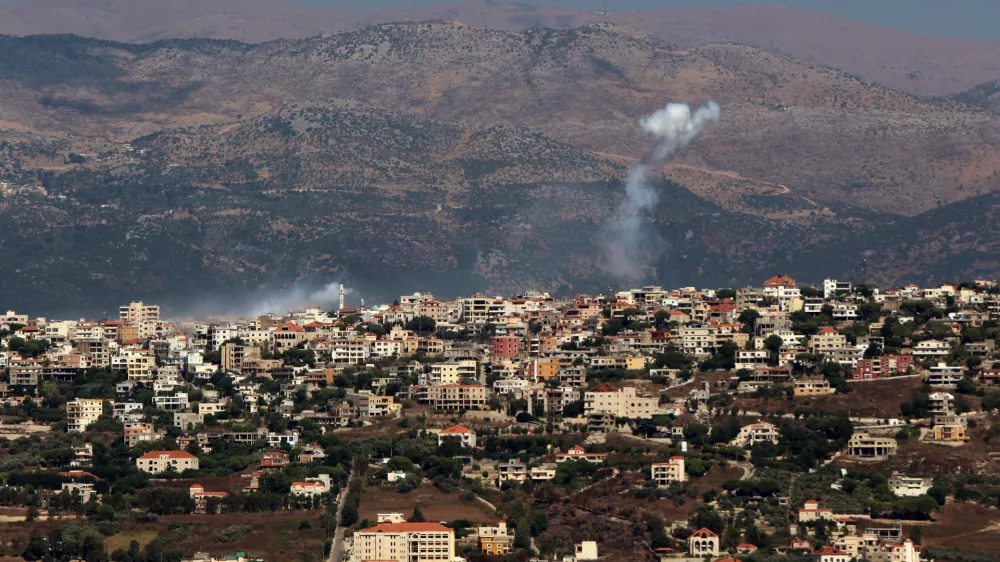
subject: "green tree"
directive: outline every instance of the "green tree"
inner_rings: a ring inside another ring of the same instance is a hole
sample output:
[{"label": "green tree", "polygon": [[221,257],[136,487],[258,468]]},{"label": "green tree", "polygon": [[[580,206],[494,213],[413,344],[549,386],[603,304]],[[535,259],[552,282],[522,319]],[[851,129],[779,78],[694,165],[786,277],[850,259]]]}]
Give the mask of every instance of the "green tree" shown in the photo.
[{"label": "green tree", "polygon": [[414,510],[408,520],[408,522],[425,522],[426,519],[419,506],[415,506]]},{"label": "green tree", "polygon": [[531,539],[530,528],[526,519],[523,517],[517,521],[515,529],[514,547],[520,549],[530,549],[531,543]]}]

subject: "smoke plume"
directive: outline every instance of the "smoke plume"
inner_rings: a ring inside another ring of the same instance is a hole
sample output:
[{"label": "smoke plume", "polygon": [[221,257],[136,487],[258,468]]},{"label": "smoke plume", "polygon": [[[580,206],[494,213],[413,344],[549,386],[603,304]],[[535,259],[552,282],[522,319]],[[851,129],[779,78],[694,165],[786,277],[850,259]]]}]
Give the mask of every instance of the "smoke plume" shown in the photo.
[{"label": "smoke plume", "polygon": [[[339,291],[341,284],[334,282],[318,288],[311,289],[304,286],[296,285],[279,292],[265,294],[247,302],[242,315],[249,317],[253,317],[268,313],[284,314],[293,310],[300,310],[310,306],[317,306],[329,310],[336,309],[339,299]],[[345,287],[345,295],[350,295],[354,291]]]},{"label": "smoke plume", "polygon": [[652,210],[659,201],[659,195],[648,180],[650,166],[664,162],[679,150],[685,147],[699,135],[707,124],[718,121],[720,117],[720,107],[714,101],[710,101],[693,112],[687,104],[671,103],[639,121],[640,128],[654,137],[654,145],[650,157],[644,161],[635,163],[631,168],[626,179],[625,192],[626,197],[616,215],[606,226],[603,239],[607,245],[607,258],[613,274],[618,277],[635,279],[643,277],[645,266],[643,256],[655,250],[644,228],[645,214]]}]

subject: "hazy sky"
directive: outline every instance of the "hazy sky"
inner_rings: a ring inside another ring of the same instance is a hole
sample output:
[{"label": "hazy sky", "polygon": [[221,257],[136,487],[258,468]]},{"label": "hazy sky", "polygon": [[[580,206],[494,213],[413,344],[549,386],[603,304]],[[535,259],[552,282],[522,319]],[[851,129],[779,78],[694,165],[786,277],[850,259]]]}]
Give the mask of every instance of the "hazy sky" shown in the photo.
[{"label": "hazy sky", "polygon": [[[612,11],[702,7],[726,7],[759,4],[778,5],[823,11],[844,17],[872,22],[886,26],[928,34],[1000,41],[1000,27],[996,24],[1000,16],[1000,1],[996,0],[771,0],[767,1],[737,0],[607,0],[608,9]],[[447,0],[290,0],[298,3],[319,6],[349,6],[377,8],[397,8],[410,5],[447,3]],[[561,5],[583,9],[601,9],[605,0],[524,0],[524,3]]]}]

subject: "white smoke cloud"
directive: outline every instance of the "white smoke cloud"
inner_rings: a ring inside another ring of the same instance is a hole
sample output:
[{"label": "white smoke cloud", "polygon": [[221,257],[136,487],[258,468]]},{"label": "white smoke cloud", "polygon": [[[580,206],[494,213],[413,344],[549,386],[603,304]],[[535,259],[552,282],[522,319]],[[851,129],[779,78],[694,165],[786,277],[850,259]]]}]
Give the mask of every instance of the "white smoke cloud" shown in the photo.
[{"label": "white smoke cloud", "polygon": [[[290,311],[303,309],[310,306],[318,306],[328,310],[337,309],[339,298],[340,283],[334,282],[325,285],[319,288],[310,288],[300,285],[295,285],[285,290],[260,296],[249,300],[242,309],[241,316],[253,317],[268,313],[284,314]],[[345,295],[353,294],[353,289],[345,288]]]},{"label": "white smoke cloud", "polygon": [[623,278],[642,278],[645,264],[642,257],[656,243],[650,244],[643,227],[645,219],[643,214],[653,209],[659,201],[659,195],[648,181],[649,165],[663,162],[695,139],[707,124],[718,121],[720,117],[720,106],[712,100],[693,112],[687,104],[671,103],[639,121],[640,128],[654,137],[654,145],[651,157],[647,161],[633,164],[626,179],[625,192],[626,197],[616,215],[606,226],[603,232],[608,263],[614,275]]}]

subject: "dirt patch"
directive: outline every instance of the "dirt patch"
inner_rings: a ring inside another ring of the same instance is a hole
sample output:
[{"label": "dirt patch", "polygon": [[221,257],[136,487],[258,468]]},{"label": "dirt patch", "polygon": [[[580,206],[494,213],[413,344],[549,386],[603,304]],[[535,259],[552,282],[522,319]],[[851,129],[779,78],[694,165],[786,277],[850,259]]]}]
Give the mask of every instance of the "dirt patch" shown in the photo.
[{"label": "dirt patch", "polygon": [[938,514],[934,524],[919,527],[923,546],[937,546],[975,552],[983,552],[1000,555],[1000,511],[974,504],[952,503],[944,506]]},{"label": "dirt patch", "polygon": [[922,384],[919,377],[908,378],[886,379],[877,381],[852,383],[852,392],[845,394],[837,394],[789,400],[784,399],[774,400],[747,398],[742,398],[735,401],[735,406],[751,411],[760,411],[764,408],[770,412],[781,410],[788,413],[798,410],[816,413],[835,414],[848,414],[853,417],[865,417],[896,418],[900,416],[899,409],[900,403],[911,400]]},{"label": "dirt patch", "polygon": [[375,522],[379,513],[397,512],[409,517],[418,505],[428,521],[448,521],[458,519],[466,519],[474,522],[495,523],[496,517],[492,510],[479,501],[465,501],[459,498],[459,493],[445,493],[426,482],[408,494],[400,494],[394,486],[370,486],[364,490],[359,511],[360,518]]}]

